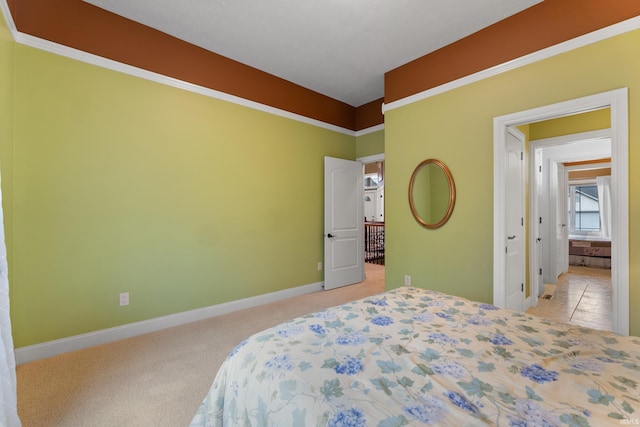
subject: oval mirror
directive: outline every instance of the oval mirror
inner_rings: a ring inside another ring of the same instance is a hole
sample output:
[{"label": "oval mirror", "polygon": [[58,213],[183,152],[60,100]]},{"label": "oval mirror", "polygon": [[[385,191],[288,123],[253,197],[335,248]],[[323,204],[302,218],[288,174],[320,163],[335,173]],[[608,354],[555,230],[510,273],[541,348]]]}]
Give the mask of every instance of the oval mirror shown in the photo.
[{"label": "oval mirror", "polygon": [[428,159],[421,162],[414,171],[411,177],[409,185],[409,202],[412,214],[417,221],[426,228],[437,228],[443,225],[448,220],[452,213],[455,203],[456,194],[454,181],[451,173],[444,163],[435,159]]}]

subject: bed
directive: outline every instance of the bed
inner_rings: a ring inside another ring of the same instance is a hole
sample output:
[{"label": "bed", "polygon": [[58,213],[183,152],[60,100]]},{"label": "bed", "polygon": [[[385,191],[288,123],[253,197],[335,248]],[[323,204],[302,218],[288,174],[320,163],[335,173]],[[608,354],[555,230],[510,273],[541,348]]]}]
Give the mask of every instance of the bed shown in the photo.
[{"label": "bed", "polygon": [[371,297],[300,317],[252,336],[239,344],[229,355],[218,372],[211,388],[192,421],[191,426],[369,426],[440,425],[461,426],[490,425],[513,426],[597,426],[640,423],[640,338],[619,336],[612,333],[548,321],[525,314],[432,291],[411,287],[402,287]]}]

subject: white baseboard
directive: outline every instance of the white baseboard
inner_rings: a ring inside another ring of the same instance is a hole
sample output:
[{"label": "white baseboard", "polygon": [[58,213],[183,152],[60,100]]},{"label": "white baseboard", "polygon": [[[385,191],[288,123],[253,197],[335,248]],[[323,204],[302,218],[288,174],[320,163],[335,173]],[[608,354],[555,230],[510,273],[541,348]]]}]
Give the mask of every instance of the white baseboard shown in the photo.
[{"label": "white baseboard", "polygon": [[323,290],[324,282],[315,283],[229,302],[160,317],[60,339],[15,349],[15,358],[18,365],[93,346],[128,338],[220,315],[288,298]]}]

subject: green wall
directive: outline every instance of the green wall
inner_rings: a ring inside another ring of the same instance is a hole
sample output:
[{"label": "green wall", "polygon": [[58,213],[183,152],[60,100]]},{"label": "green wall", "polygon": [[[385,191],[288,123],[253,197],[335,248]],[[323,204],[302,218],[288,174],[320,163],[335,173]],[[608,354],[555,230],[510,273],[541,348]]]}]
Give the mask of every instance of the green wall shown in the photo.
[{"label": "green wall", "polygon": [[[386,283],[388,288],[401,287],[405,273],[411,275],[413,284],[488,302],[493,299],[493,118],[499,116],[624,87],[629,87],[630,126],[629,130],[630,252],[630,333],[640,335],[640,176],[640,158],[640,120],[636,110],[640,100],[640,55],[636,55],[640,40],[640,31],[633,31],[482,80],[385,113],[386,207]],[[427,158],[436,158],[445,162],[450,168],[456,183],[457,193],[456,207],[449,222],[439,229],[429,230],[421,227],[412,217],[406,198],[406,192],[412,171],[419,162]]]},{"label": "green wall", "polygon": [[378,154],[385,154],[384,130],[380,130],[356,137],[356,158],[366,157]]},{"label": "green wall", "polygon": [[[13,93],[14,73],[14,52],[15,44],[6,24],[4,17],[0,11],[0,154],[0,162],[1,184],[3,203],[2,202],[5,231],[5,239],[8,261],[12,258],[13,241],[12,237],[13,221],[13,207],[11,202],[13,195],[13,166],[12,162],[13,154],[13,103],[14,97]],[[8,273],[11,274],[11,268]]]},{"label": "green wall", "polygon": [[[323,260],[323,157],[356,158],[354,137],[104,69],[17,44],[15,50],[14,152],[2,144],[2,160],[13,157],[15,222],[11,228],[17,242],[11,262],[12,318],[16,348],[242,298],[323,281],[323,272],[317,270],[317,263]],[[118,293],[130,292],[130,306],[118,307]]]}]

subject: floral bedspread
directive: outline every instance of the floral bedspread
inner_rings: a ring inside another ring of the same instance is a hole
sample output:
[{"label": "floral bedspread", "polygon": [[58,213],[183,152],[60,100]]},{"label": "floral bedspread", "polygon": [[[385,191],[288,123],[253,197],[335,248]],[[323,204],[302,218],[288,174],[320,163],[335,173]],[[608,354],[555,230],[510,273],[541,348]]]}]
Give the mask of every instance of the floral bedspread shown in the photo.
[{"label": "floral bedspread", "polygon": [[525,426],[611,426],[640,424],[640,339],[547,321],[524,314],[419,288],[403,287],[378,295],[301,317],[254,335],[237,346],[222,365],[207,396],[197,411],[191,426],[372,426],[383,427],[415,425],[474,426],[478,425]]}]

